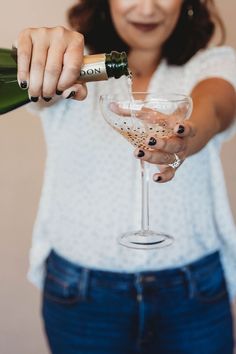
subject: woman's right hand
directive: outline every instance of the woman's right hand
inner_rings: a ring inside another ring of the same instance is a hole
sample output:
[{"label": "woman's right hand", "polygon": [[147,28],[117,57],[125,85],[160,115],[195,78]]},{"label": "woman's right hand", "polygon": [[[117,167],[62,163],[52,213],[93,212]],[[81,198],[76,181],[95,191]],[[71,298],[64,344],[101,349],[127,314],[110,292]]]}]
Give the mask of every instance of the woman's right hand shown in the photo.
[{"label": "woman's right hand", "polygon": [[86,85],[77,82],[79,76],[84,54],[84,39],[83,35],[77,32],[69,30],[61,26],[57,27],[51,28],[44,27],[40,28],[27,28],[20,33],[16,41],[18,62],[18,79],[19,85],[23,88],[28,88],[29,96],[35,103],[41,95],[47,103],[56,94],[62,94],[64,98],[74,98],[82,101],[87,95]]}]

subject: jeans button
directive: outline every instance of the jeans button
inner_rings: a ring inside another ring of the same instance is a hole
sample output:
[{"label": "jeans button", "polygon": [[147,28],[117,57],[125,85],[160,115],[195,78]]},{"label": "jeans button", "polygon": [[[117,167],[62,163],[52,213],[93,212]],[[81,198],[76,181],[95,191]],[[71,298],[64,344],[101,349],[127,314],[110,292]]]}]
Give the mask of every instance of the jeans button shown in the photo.
[{"label": "jeans button", "polygon": [[137,294],[137,301],[140,302],[141,302],[143,298],[142,294]]}]

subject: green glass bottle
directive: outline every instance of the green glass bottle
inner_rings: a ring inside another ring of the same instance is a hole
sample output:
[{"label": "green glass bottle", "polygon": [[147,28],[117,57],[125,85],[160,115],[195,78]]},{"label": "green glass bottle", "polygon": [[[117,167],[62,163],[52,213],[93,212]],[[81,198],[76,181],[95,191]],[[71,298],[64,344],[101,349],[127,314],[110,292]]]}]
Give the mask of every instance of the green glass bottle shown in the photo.
[{"label": "green glass bottle", "polygon": [[19,107],[29,102],[28,92],[23,90],[19,87],[17,80],[16,50],[0,49],[0,114],[5,113]]},{"label": "green glass bottle", "polygon": [[[20,88],[17,79],[17,53],[16,49],[0,49],[0,114],[4,114],[29,102],[28,91]],[[129,77],[130,73],[128,67],[127,56],[125,52],[117,52],[113,51],[109,54],[102,54],[88,55],[84,56],[83,64],[81,70],[78,80],[84,82],[106,80],[113,77],[117,79],[124,75]]]}]

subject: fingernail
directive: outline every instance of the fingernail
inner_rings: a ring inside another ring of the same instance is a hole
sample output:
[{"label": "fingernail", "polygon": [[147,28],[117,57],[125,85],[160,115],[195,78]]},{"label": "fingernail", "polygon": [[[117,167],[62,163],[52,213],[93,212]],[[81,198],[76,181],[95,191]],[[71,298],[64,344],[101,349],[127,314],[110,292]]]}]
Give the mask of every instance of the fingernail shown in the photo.
[{"label": "fingernail", "polygon": [[63,91],[57,90],[56,91],[56,95],[62,95]]},{"label": "fingernail", "polygon": [[71,91],[71,93],[65,98],[68,99],[69,99],[75,96],[76,92],[75,91]]},{"label": "fingernail", "polygon": [[52,100],[52,97],[43,97],[44,101],[48,102]]},{"label": "fingernail", "polygon": [[39,98],[40,97],[31,96],[30,99],[32,102],[37,102]]},{"label": "fingernail", "polygon": [[21,81],[20,83],[20,87],[23,89],[27,89],[28,85],[27,81]]},{"label": "fingernail", "polygon": [[151,137],[148,143],[149,146],[152,146],[156,145],[157,142],[155,138]]},{"label": "fingernail", "polygon": [[185,130],[185,127],[183,125],[179,125],[178,131],[177,132],[178,134],[182,134]]},{"label": "fingernail", "polygon": [[163,179],[162,178],[161,176],[157,176],[155,177],[154,178],[155,182],[159,182]]},{"label": "fingernail", "polygon": [[139,151],[137,155],[137,157],[143,157],[145,155],[144,151],[140,150]]}]

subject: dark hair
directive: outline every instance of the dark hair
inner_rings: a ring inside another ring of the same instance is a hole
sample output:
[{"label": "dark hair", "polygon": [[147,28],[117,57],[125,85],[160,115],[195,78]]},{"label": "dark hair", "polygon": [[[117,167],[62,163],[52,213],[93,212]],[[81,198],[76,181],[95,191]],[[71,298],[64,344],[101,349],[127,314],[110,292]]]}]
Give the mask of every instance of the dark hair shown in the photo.
[{"label": "dark hair", "polygon": [[[206,47],[213,36],[217,25],[220,29],[221,37],[220,45],[225,41],[225,29],[222,21],[216,10],[213,0],[184,0],[178,22],[174,31],[163,46],[162,57],[166,59],[169,64],[177,65],[181,65],[187,62],[197,51]],[[108,0],[80,0],[78,4],[69,9],[68,14],[69,22],[73,29],[80,32],[84,35],[86,45],[91,53],[98,53],[109,52],[113,50],[129,52],[129,48],[125,42],[120,38],[115,29],[111,18],[109,4]]]}]

